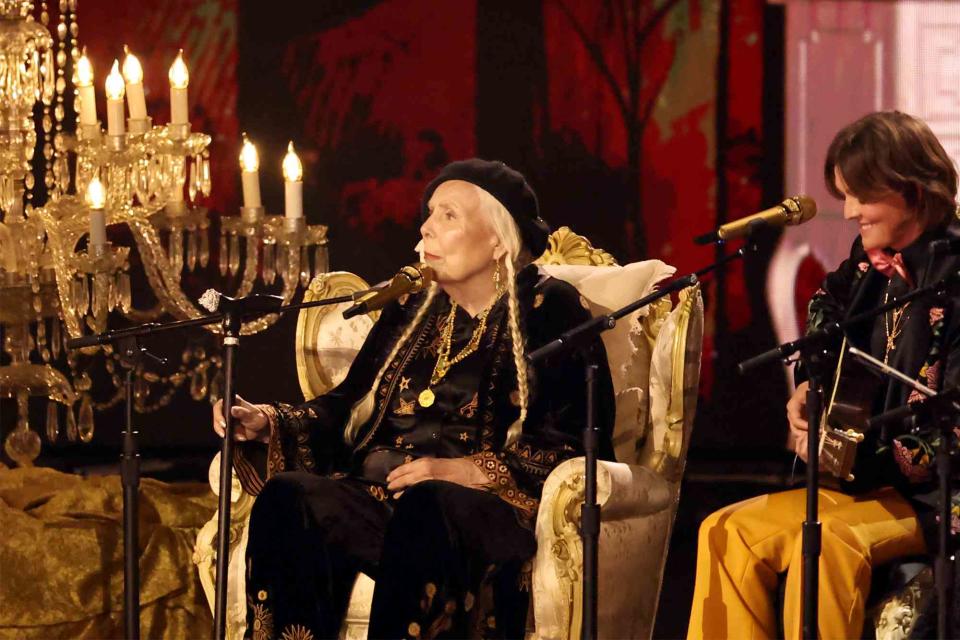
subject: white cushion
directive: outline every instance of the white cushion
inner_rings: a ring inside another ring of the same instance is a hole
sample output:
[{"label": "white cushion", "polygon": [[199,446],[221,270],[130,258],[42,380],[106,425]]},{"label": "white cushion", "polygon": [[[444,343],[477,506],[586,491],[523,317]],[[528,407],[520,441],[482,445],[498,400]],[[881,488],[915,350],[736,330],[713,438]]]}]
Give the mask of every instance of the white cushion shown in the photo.
[{"label": "white cushion", "polygon": [[[653,336],[643,336],[639,319],[649,314],[649,307],[644,307],[620,319],[614,329],[602,333],[616,398],[616,421],[613,437],[614,450],[618,461],[633,464],[638,458],[637,444],[644,435],[648,423],[649,397],[648,390],[649,366]],[[676,269],[657,259],[619,266],[543,265],[539,269],[548,275],[572,284],[586,300],[593,316],[608,314],[652,292],[657,284],[675,273]]]}]

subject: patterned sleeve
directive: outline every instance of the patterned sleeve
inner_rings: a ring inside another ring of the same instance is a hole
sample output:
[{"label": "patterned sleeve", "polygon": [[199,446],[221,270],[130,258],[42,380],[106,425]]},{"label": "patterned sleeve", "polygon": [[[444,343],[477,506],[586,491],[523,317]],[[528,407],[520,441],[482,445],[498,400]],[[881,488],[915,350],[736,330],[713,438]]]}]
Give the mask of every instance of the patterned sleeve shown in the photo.
[{"label": "patterned sleeve", "polygon": [[330,472],[344,450],[343,431],[353,406],[371,387],[376,374],[397,333],[396,328],[402,326],[408,308],[415,307],[417,298],[411,296],[404,305],[394,303],[385,308],[365,340],[343,381],[328,393],[296,406],[278,402],[271,404],[270,439],[266,447],[261,443],[237,443],[234,459],[235,469],[245,490],[254,495],[258,494],[266,480],[274,474],[284,471],[296,470],[320,473]]},{"label": "patterned sleeve", "polygon": [[[931,329],[931,338],[934,344],[919,372],[918,381],[937,391],[942,391],[952,388],[960,378],[960,327],[955,316],[960,306],[955,303],[950,307],[934,306],[930,308],[928,318]],[[901,433],[892,439],[890,449],[899,472],[902,476],[900,486],[905,493],[912,493],[916,487],[909,486],[934,482],[935,478],[940,432],[926,421],[930,417],[926,416],[908,433]],[[925,397],[914,390],[907,399],[911,403],[925,402]],[[960,437],[960,425],[956,425],[953,431],[954,435],[953,446],[955,451]],[[960,473],[954,464],[951,474],[955,484]],[[960,528],[960,511],[953,526],[956,534]],[[955,505],[960,499],[960,493],[955,491],[953,495]]]},{"label": "patterned sleeve", "polygon": [[[826,275],[821,286],[813,295],[808,303],[806,325],[806,333],[809,334],[822,328],[827,324],[841,321],[849,309],[864,275],[870,268],[870,264],[862,247],[862,242],[858,234],[851,248],[850,256],[842,262],[836,270]],[[798,385],[807,380],[808,375],[799,361],[795,371],[795,380]],[[841,338],[837,336],[835,350],[839,348]]]},{"label": "patterned sleeve", "polygon": [[[528,416],[519,439],[499,452],[483,452],[472,457],[487,475],[491,489],[530,518],[535,514],[544,483],[552,470],[566,459],[584,455],[582,438],[586,412],[585,381],[585,365],[588,360],[597,364],[596,387],[596,423],[600,430],[599,457],[614,460],[611,436],[615,417],[613,385],[602,340],[596,336],[584,348],[550,360],[531,369],[531,396],[528,407]],[[535,349],[591,317],[584,301],[571,285],[553,279],[538,296],[527,318],[528,350]]]}]

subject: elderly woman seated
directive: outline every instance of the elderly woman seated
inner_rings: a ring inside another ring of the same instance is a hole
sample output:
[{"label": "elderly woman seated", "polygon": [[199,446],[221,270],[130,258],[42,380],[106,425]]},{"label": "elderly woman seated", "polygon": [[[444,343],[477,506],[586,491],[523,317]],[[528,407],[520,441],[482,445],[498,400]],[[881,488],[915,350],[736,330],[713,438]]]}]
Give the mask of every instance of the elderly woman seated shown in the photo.
[{"label": "elderly woman seated", "polygon": [[[258,496],[252,511],[247,556],[247,633],[255,637],[337,637],[357,571],[376,578],[369,632],[370,638],[523,637],[529,599],[529,562],[537,548],[533,528],[542,485],[551,470],[564,460],[582,454],[581,435],[586,410],[584,370],[587,361],[597,365],[601,458],[612,459],[613,390],[603,345],[598,337],[578,352],[528,368],[524,355],[591,317],[574,287],[541,274],[530,262],[545,249],[549,229],[539,215],[536,197],[522,175],[501,163],[475,159],[449,164],[425,190],[419,252],[436,274],[430,289],[385,307],[340,386],[301,406],[239,402],[233,410],[239,447],[234,466],[246,490]],[[223,435],[222,407],[214,408],[214,428]]]}]

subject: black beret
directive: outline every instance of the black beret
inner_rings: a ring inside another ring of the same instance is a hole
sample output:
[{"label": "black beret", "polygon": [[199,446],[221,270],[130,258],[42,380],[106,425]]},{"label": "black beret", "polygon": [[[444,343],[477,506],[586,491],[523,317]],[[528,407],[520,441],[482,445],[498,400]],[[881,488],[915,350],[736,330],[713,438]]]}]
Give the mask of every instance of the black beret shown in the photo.
[{"label": "black beret", "polygon": [[522,174],[499,161],[491,161],[474,158],[450,163],[427,186],[422,199],[422,216],[424,220],[429,214],[428,203],[434,192],[441,183],[452,180],[459,180],[471,183],[485,190],[498,200],[512,216],[519,229],[522,241],[535,259],[545,251],[550,230],[549,226],[539,215],[538,201],[534,192]]}]

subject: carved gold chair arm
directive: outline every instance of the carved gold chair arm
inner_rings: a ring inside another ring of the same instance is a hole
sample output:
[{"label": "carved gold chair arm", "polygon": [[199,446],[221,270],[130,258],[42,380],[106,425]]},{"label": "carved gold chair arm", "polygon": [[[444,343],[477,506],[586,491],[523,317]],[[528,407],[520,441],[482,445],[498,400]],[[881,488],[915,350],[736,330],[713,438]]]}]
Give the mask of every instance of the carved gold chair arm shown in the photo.
[{"label": "carved gold chair arm", "polygon": [[[579,531],[581,506],[584,501],[584,457],[567,460],[552,471],[545,484],[536,525],[538,548],[533,570],[533,605],[535,609],[536,637],[543,639],[579,638],[582,619],[582,544]],[[602,510],[602,528],[617,527],[617,548],[642,549],[644,542],[641,528],[632,525],[635,521],[666,510],[672,499],[672,487],[649,468],[606,461],[598,463],[598,501]]]},{"label": "carved gold chair arm", "polygon": [[[234,473],[231,488],[231,523],[229,535],[229,565],[234,569],[229,571],[227,588],[226,637],[230,639],[242,638],[246,625],[245,586],[244,557],[247,542],[249,517],[255,498],[243,490],[238,478]],[[213,613],[215,602],[216,565],[217,534],[219,511],[201,529],[197,536],[192,562],[197,566],[202,588],[207,599],[208,605]],[[220,454],[218,453],[211,463],[208,473],[208,480],[214,494],[219,496]]]},{"label": "carved gold chair arm", "polygon": [[670,383],[663,400],[666,408],[662,426],[664,430],[662,438],[651,459],[647,461],[649,466],[670,482],[679,482],[685,467],[686,452],[689,444],[689,433],[696,406],[702,345],[703,308],[700,285],[698,284],[680,291],[678,306],[673,312],[676,325],[669,348],[670,368]]}]

